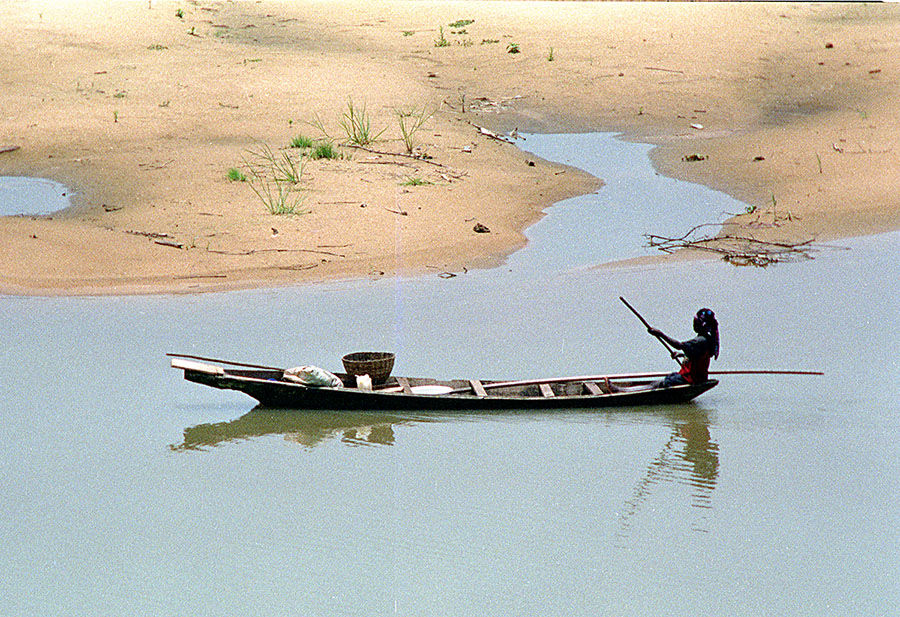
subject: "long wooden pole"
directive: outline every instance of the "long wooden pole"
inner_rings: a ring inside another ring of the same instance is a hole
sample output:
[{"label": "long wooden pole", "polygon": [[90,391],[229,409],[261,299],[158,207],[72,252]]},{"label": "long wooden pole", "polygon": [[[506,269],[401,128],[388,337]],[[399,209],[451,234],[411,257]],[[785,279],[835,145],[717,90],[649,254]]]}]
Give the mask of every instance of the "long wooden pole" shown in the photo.
[{"label": "long wooden pole", "polygon": [[641,321],[646,328],[651,328],[650,324],[646,320],[640,313],[624,299],[621,295],[619,298],[622,303]]},{"label": "long wooden pole", "polygon": [[[627,302],[621,295],[619,299],[642,323],[649,331],[651,326],[638,311]],[[676,356],[676,354],[669,344],[661,337],[653,335],[666,349],[674,360],[680,365],[682,364]]]},{"label": "long wooden pole", "polygon": [[824,372],[818,371],[781,370],[725,370],[723,371],[709,371],[709,375],[796,375],[819,376],[824,375]]},{"label": "long wooden pole", "polygon": [[194,355],[171,353],[167,353],[166,356],[171,357],[188,359],[211,362],[215,362],[220,364],[224,364],[249,368],[255,368],[269,370],[279,371],[283,372],[285,369],[277,367],[263,365],[244,363]]}]

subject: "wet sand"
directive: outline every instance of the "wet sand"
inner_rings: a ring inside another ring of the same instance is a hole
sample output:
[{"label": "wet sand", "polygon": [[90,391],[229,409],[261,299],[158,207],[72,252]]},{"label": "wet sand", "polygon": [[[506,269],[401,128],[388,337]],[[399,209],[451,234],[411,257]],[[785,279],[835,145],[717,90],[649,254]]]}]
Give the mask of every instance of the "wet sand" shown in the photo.
[{"label": "wet sand", "polygon": [[[754,212],[740,217],[752,233],[771,238],[825,240],[900,228],[900,152],[898,7],[854,4],[655,4],[508,2],[177,3],[88,1],[0,4],[4,55],[0,60],[0,146],[21,146],[0,154],[0,174],[48,177],[74,189],[74,208],[53,217],[0,218],[0,292],[48,294],[189,292],[404,273],[453,271],[495,264],[524,243],[522,231],[555,201],[599,188],[598,178],[537,159],[481,131],[616,131],[659,146],[651,155],[661,173],[711,186],[739,198]],[[299,160],[302,150],[287,147],[297,135],[323,139],[323,127],[342,158],[307,161],[295,192],[303,198],[299,215],[271,215],[249,185],[225,176],[265,146]],[[381,135],[365,149],[347,147],[341,126],[352,103]],[[413,137],[413,159],[402,144],[397,111],[433,113]]]}]

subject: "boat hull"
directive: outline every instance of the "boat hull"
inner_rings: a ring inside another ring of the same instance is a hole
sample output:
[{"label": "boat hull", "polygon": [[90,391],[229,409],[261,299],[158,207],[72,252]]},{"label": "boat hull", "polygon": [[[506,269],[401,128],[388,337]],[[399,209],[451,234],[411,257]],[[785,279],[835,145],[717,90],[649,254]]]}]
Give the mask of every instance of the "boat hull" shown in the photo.
[{"label": "boat hull", "polygon": [[[480,396],[474,393],[458,392],[451,394],[418,394],[399,391],[369,391],[352,388],[313,388],[282,380],[280,374],[257,371],[228,371],[218,374],[185,369],[184,376],[186,380],[216,388],[239,391],[257,400],[263,408],[288,409],[365,411],[428,410],[463,410],[467,411],[517,409],[543,410],[581,408],[596,408],[657,406],[687,402],[716,386],[718,380],[710,380],[702,384],[676,386],[668,388],[635,388],[598,394],[578,394],[568,393],[557,387],[561,395],[541,396],[523,388],[518,394],[499,390]],[[464,382],[438,382],[452,387]],[[409,379],[418,382],[426,381]]]}]

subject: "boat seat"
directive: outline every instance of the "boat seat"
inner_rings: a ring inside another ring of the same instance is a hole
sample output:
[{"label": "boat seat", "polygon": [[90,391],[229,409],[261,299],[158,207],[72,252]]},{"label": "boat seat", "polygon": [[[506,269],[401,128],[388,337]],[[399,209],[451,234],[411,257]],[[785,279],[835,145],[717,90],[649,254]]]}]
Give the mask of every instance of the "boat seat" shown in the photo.
[{"label": "boat seat", "polygon": [[488,395],[486,390],[480,380],[469,380],[470,386],[475,394],[480,397],[487,397]]},{"label": "boat seat", "polygon": [[397,382],[400,386],[404,394],[413,394],[413,393],[407,378],[398,376],[396,379]]},{"label": "boat seat", "polygon": [[587,381],[583,383],[583,384],[588,393],[592,395],[597,396],[604,394],[603,390],[600,387],[595,381]]},{"label": "boat seat", "polygon": [[555,394],[550,385],[546,383],[539,384],[540,391],[543,397],[548,398],[555,396]]}]

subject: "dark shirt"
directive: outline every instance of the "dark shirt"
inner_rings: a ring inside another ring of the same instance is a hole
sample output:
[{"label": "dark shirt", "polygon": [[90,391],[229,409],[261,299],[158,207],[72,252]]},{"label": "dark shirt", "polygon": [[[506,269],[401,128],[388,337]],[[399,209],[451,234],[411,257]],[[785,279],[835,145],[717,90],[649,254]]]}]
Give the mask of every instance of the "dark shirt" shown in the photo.
[{"label": "dark shirt", "polygon": [[708,373],[710,361],[714,352],[714,344],[712,340],[703,335],[699,335],[693,339],[682,342],[680,348],[684,353],[686,358],[679,373],[683,376],[688,383],[695,384],[702,384],[708,380]]}]

